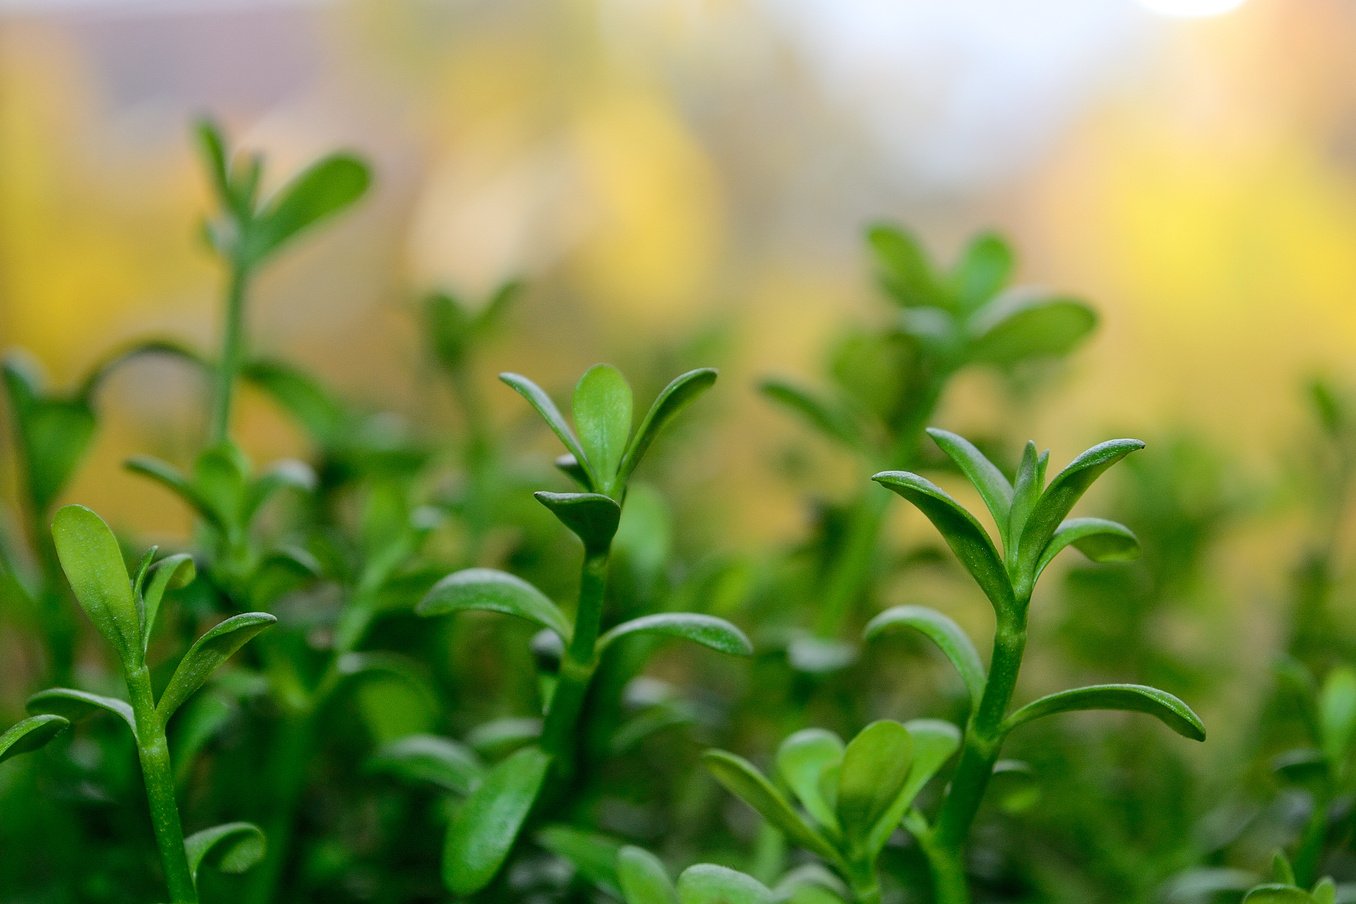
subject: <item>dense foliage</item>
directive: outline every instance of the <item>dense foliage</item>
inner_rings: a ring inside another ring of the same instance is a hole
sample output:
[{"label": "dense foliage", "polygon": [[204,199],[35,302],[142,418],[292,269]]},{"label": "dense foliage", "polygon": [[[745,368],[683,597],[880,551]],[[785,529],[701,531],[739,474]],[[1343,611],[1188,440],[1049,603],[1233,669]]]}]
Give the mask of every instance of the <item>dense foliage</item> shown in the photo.
[{"label": "dense foliage", "polygon": [[[695,549],[675,538],[689,516],[652,458],[681,463],[705,398],[721,388],[714,368],[694,367],[642,395],[610,364],[587,369],[564,407],[528,377],[506,373],[501,396],[484,397],[477,353],[512,312],[516,283],[478,304],[436,291],[420,307],[428,356],[460,407],[457,428],[413,430],[348,403],[299,367],[253,353],[248,312],[254,277],[295,238],[361,200],[370,186],[366,164],[348,154],[322,158],[262,201],[260,156],[235,153],[212,124],[197,133],[217,207],[204,232],[225,273],[222,345],[211,355],[162,338],[115,351],[73,392],[52,391],[21,355],[5,360],[4,384],[18,483],[14,529],[0,536],[0,621],[38,665],[3,675],[35,684],[0,746],[0,897],[6,902],[217,902],[616,901],[634,904],[1085,902],[1356,902],[1350,842],[1356,747],[1356,679],[1340,629],[1339,538],[1356,451],[1354,409],[1326,384],[1314,388],[1313,541],[1297,566],[1289,628],[1274,659],[1255,662],[1264,699],[1230,716],[1251,723],[1246,747],[1202,760],[1206,728],[1186,700],[1218,697],[1217,664],[1163,640],[1172,607],[1209,603],[1212,544],[1246,504],[1211,450],[1185,437],[1156,450],[1133,438],[1100,441],[1057,470],[1016,423],[992,423],[975,442],[933,424],[958,374],[987,367],[1030,403],[1043,369],[1076,352],[1098,319],[1083,301],[1012,286],[1014,254],[998,235],[977,236],[952,268],[938,267],[903,229],[879,225],[867,235],[886,304],[880,319],[835,338],[821,388],[768,377],[764,397],[804,423],[807,442],[838,446],[857,473],[848,499],[818,500],[809,535],[788,550]],[[62,502],[98,431],[97,391],[109,374],[148,355],[168,356],[210,389],[206,434],[196,455],[181,465],[142,455],[127,462],[128,479],[177,498],[196,521],[191,543],[165,554],[115,532],[90,508]],[[257,466],[233,437],[234,399],[242,382],[266,394],[309,440],[311,459]],[[489,411],[518,405],[561,443],[554,473]],[[1107,474],[1097,507],[1120,520],[1082,515],[1082,496]],[[1021,676],[1030,643],[1061,666]],[[887,529],[900,508],[922,512],[912,533]],[[1097,676],[1061,690],[1058,674]]]}]

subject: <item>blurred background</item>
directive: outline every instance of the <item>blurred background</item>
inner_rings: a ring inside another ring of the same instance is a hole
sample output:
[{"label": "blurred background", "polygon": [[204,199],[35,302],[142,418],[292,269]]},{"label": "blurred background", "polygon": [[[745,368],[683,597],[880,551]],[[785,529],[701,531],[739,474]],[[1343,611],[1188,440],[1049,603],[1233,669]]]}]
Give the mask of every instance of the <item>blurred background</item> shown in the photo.
[{"label": "blurred background", "polygon": [[[307,365],[352,396],[418,417],[440,401],[422,378],[415,298],[444,285],[478,298],[505,276],[524,276],[531,289],[483,368],[491,398],[510,408],[507,389],[488,384],[498,369],[522,370],[558,389],[594,359],[642,369],[659,359],[723,366],[726,375],[709,445],[722,455],[698,480],[704,490],[747,486],[769,453],[804,435],[752,390],[761,374],[818,374],[826,332],[877,307],[862,237],[866,224],[885,219],[908,225],[946,262],[977,228],[999,227],[1020,250],[1022,279],[1090,299],[1103,316],[1100,330],[1021,419],[1061,462],[1102,434],[1154,435],[1188,425],[1256,469],[1274,469],[1303,423],[1302,386],[1315,373],[1356,382],[1356,5],[1348,0],[862,0],[849,5],[823,0],[312,0],[0,0],[0,346],[30,348],[59,383],[69,383],[120,341],[169,334],[212,348],[222,279],[197,232],[208,196],[189,141],[191,120],[210,112],[241,146],[263,149],[282,172],[339,145],[372,159],[379,181],[361,209],[266,272],[251,314],[255,344]],[[201,389],[171,364],[132,368],[110,388],[96,461],[82,472],[75,495],[131,526],[188,522],[170,499],[147,493],[118,464],[158,430],[161,447],[193,449],[201,434]],[[797,489],[768,487],[756,505],[728,504],[727,516],[757,539],[796,531]],[[991,426],[1013,402],[978,376],[949,394],[942,420],[957,429]],[[257,399],[243,420],[247,444],[261,459],[290,451],[297,440]]]}]

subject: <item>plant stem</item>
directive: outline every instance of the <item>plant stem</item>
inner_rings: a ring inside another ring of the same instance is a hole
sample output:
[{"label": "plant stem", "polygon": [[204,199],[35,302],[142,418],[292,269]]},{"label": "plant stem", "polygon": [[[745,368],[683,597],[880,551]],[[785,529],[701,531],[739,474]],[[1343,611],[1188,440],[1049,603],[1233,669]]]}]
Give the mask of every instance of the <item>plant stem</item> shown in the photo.
[{"label": "plant stem", "polygon": [[999,755],[1003,738],[1002,724],[1014,693],[1026,641],[1025,615],[1027,599],[1021,598],[1014,614],[999,615],[988,679],[978,707],[971,713],[966,729],[963,748],[935,826],[925,845],[934,881],[934,894],[937,904],[967,904],[969,896],[964,877],[963,858],[964,847]]},{"label": "plant stem", "polygon": [[1329,802],[1327,795],[1314,797],[1313,810],[1306,824],[1293,861],[1296,884],[1307,887],[1318,879],[1327,834]]},{"label": "plant stem", "polygon": [[213,444],[225,441],[229,436],[234,390],[243,355],[245,296],[248,277],[247,267],[238,262],[232,262],[228,280],[222,350],[218,368],[209,440]]},{"label": "plant stem", "polygon": [[186,856],[183,832],[176,800],[174,779],[164,727],[156,708],[148,669],[143,665],[125,675],[137,729],[137,745],[154,832],[161,856],[166,881],[173,904],[197,904],[198,897]]},{"label": "plant stem", "polygon": [[541,742],[541,748],[567,767],[574,755],[577,739],[576,728],[596,662],[596,645],[601,625],[610,547],[587,551],[582,566],[578,608],[572,637],[562,659],[558,680],[549,706]]},{"label": "plant stem", "polygon": [[852,893],[857,904],[881,904],[882,899],[877,872],[872,862],[868,861],[864,863],[852,864],[850,881]]},{"label": "plant stem", "polygon": [[[830,638],[841,635],[844,622],[860,599],[872,573],[876,549],[889,504],[889,494],[879,492],[879,487],[871,486],[854,505],[847,537],[840,553],[831,564],[825,579],[817,610],[816,631],[819,637]],[[910,468],[917,457],[922,433],[934,414],[948,375],[943,373],[930,378],[916,401],[894,427],[891,447],[885,456],[884,465],[893,468]]]},{"label": "plant stem", "polygon": [[490,478],[494,464],[493,445],[486,412],[472,375],[463,363],[449,370],[450,381],[464,418],[467,440],[464,449],[464,464],[467,476],[466,518],[468,529],[466,558],[472,565],[478,562],[492,515],[494,501],[490,498],[492,489]]},{"label": "plant stem", "polygon": [[266,857],[254,872],[245,900],[254,904],[268,904],[276,899],[277,889],[290,854],[291,840],[295,830],[296,813],[313,747],[317,708],[301,713],[288,713],[287,721],[283,723],[269,759],[268,776],[273,810],[265,831],[267,842]]}]

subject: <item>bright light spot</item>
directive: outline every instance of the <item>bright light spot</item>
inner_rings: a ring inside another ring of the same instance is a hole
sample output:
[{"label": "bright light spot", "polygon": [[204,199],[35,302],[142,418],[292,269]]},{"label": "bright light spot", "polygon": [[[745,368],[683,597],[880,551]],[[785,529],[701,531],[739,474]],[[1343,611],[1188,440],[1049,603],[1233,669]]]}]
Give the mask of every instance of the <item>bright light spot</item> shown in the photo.
[{"label": "bright light spot", "polygon": [[1220,15],[1233,11],[1242,6],[1245,0],[1141,0],[1142,4],[1150,10],[1165,15],[1179,17],[1204,17]]}]

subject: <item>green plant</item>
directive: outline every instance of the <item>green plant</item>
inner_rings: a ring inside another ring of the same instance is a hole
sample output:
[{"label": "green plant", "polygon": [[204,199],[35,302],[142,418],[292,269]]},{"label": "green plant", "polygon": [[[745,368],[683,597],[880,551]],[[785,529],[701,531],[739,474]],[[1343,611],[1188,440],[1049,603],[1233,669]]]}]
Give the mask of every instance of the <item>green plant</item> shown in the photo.
[{"label": "green plant", "polygon": [[584,551],[577,605],[572,619],[543,593],[522,579],[500,571],[478,568],[455,572],[439,582],[415,608],[420,615],[433,616],[471,610],[499,612],[532,622],[558,639],[562,652],[539,737],[487,771],[452,819],[448,829],[443,866],[445,885],[456,894],[471,894],[489,885],[505,861],[553,769],[564,780],[576,770],[580,735],[579,726],[593,674],[608,651],[624,638],[645,634],[680,637],[726,653],[749,654],[751,647],[741,631],[722,619],[693,613],[656,613],[636,618],[603,630],[609,561],[630,477],[658,434],[683,408],[715,382],[715,370],[694,370],[677,377],[660,393],[638,427],[633,427],[633,394],[623,375],[610,365],[596,365],[581,377],[573,398],[573,429],[545,392],[521,375],[505,374],[500,378],[528,401],[565,446],[568,454],[556,463],[585,490],[573,493],[539,492],[534,496],[582,542]]},{"label": "green plant", "polygon": [[265,202],[259,199],[264,162],[258,153],[236,160],[218,126],[207,120],[198,125],[199,145],[219,210],[204,226],[208,242],[225,264],[228,273],[222,352],[217,368],[210,427],[212,442],[221,442],[229,436],[235,384],[245,358],[247,298],[251,281],[258,270],[295,236],[342,211],[364,195],[371,181],[367,164],[350,154],[331,154],[312,164]]},{"label": "green plant", "polygon": [[[986,366],[1008,372],[1031,362],[1065,356],[1093,331],[1098,317],[1090,307],[1077,299],[1010,285],[1016,268],[1015,252],[1003,238],[989,231],[974,236],[951,269],[936,265],[917,238],[897,226],[877,224],[866,235],[882,289],[898,310],[880,329],[852,331],[831,353],[831,388],[814,391],[782,378],[763,381],[763,394],[797,416],[831,442],[852,452],[863,465],[886,461],[902,467],[917,467],[924,427],[931,421],[947,385],[964,369]],[[845,512],[839,538],[822,544],[833,553],[823,568],[815,599],[817,636],[830,639],[840,634],[846,619],[858,610],[869,583],[886,506],[881,494],[865,493]]]},{"label": "green plant", "polygon": [[[886,720],[872,723],[845,745],[837,735],[821,729],[806,729],[789,736],[779,747],[775,760],[780,785],[790,790],[805,812],[803,816],[780,789],[748,761],[725,751],[707,752],[706,764],[720,782],[797,845],[829,863],[847,881],[853,901],[863,904],[881,904],[882,894],[877,861],[887,842],[912,809],[918,795],[960,746],[961,733],[950,723],[923,718],[905,724]],[[915,826],[919,817],[915,814],[910,817]]]},{"label": "green plant", "polygon": [[1047,452],[1038,456],[1034,442],[1027,445],[1014,482],[1010,480],[972,444],[955,434],[933,428],[929,433],[980,494],[997,527],[1002,553],[973,515],[947,493],[917,473],[884,471],[872,478],[918,508],[932,522],[994,608],[996,627],[992,657],[986,670],[970,640],[952,620],[938,612],[915,606],[896,607],[880,614],[866,627],[867,638],[902,627],[921,632],[941,649],[959,673],[971,702],[960,757],[935,818],[916,821],[911,828],[929,859],[937,904],[962,904],[969,899],[964,863],[965,844],[1008,733],[1026,723],[1049,715],[1077,710],[1106,709],[1146,712],[1186,737],[1202,741],[1206,734],[1198,717],[1178,698],[1155,688],[1125,684],[1099,685],[1057,692],[1010,711],[1027,639],[1028,610],[1037,579],[1057,554],[1072,546],[1095,560],[1117,561],[1138,555],[1138,542],[1126,526],[1099,518],[1067,518],[1088,487],[1108,468],[1144,444],[1136,440],[1110,440],[1083,452],[1046,485]]},{"label": "green plant", "polygon": [[146,655],[166,591],[187,585],[196,575],[191,557],[181,554],[156,561],[154,548],[142,559],[134,579],[129,575],[115,536],[99,516],[83,506],[69,505],[57,512],[52,530],[57,554],[78,601],[93,625],[115,651],[131,702],[69,688],[50,688],[30,697],[27,708],[35,714],[0,736],[0,758],[46,742],[66,728],[70,721],[101,710],[122,720],[136,742],[152,824],[171,900],[176,904],[197,904],[197,874],[203,863],[213,863],[230,872],[243,871],[263,857],[264,838],[257,826],[236,822],[207,829],[184,838],[165,728],[172,716],[232,654],[276,619],[258,611],[233,616],[202,635],[181,659],[161,694],[155,695]]}]

